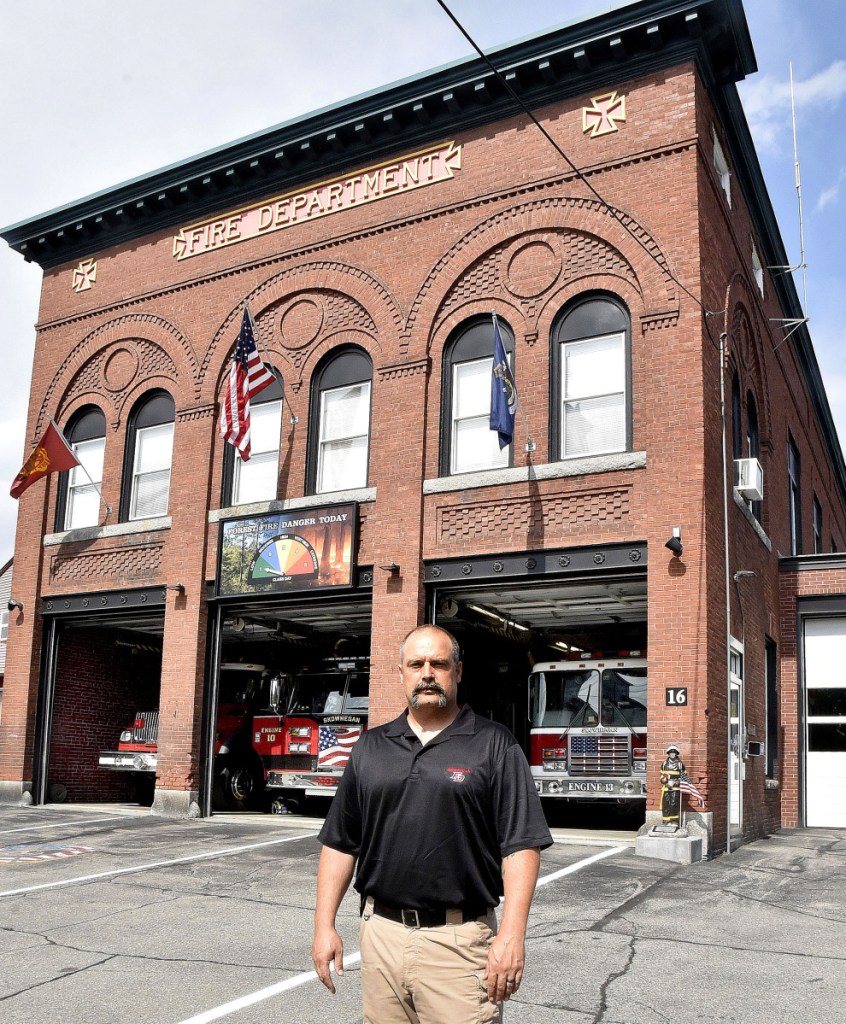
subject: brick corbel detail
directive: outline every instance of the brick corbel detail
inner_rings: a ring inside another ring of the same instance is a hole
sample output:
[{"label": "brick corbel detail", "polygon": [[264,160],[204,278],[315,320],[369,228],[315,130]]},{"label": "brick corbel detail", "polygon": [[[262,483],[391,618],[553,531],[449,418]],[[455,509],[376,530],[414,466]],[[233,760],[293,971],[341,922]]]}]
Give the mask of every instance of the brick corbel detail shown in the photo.
[{"label": "brick corbel detail", "polygon": [[427,356],[427,358],[413,362],[395,364],[377,368],[380,382],[402,379],[428,373],[431,361]]}]

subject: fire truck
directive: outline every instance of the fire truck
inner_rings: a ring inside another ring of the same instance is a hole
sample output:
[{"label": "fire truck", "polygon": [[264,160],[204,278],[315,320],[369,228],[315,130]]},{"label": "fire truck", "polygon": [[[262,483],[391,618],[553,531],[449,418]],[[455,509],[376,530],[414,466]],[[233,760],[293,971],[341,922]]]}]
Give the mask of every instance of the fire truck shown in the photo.
[{"label": "fire truck", "polygon": [[[256,806],[265,790],[277,797],[274,810],[292,809],[303,795],[333,796],[352,746],[367,726],[369,659],[323,659],[315,669],[304,668],[294,674],[282,673],[271,676],[262,663],[224,662],[221,666],[215,733],[214,804],[217,809],[241,810]],[[136,788],[151,798],[157,769],[159,710],[137,711],[133,721],[121,732],[116,750],[100,751],[100,766],[135,774]]]},{"label": "fire truck", "polygon": [[[256,709],[266,704],[269,682],[264,664],[227,662],[221,665],[215,736],[214,804],[221,809],[245,809],[264,788],[263,766],[251,743],[252,720]],[[152,798],[158,759],[159,709],[135,712],[134,719],[120,734],[116,750],[100,751],[99,766],[133,774],[136,789],[142,800]]]},{"label": "fire truck", "polygon": [[535,663],[529,676],[530,765],[536,788],[541,797],[588,801],[646,801],[647,711],[647,666],[645,652],[631,651],[612,657],[593,655],[553,662]]},{"label": "fire truck", "polygon": [[255,715],[253,722],[253,746],[260,756],[266,772],[266,788],[279,796],[273,810],[293,809],[302,797],[334,795],[353,746],[367,728],[369,681],[369,658],[344,659],[326,659],[314,670],[305,669],[293,677],[281,676],[271,682],[271,710]]}]

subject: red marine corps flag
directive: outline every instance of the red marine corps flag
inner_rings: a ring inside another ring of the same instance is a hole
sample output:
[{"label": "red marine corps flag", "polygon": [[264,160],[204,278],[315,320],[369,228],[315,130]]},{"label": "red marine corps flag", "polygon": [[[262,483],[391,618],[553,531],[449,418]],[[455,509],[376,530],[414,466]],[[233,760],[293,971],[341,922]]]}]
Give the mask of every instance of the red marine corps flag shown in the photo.
[{"label": "red marine corps flag", "polygon": [[79,461],[61,432],[51,419],[35,450],[26,461],[13,482],[10,491],[11,497],[18,499],[29,486],[48,474],[68,470],[80,464]]},{"label": "red marine corps flag", "polygon": [[235,447],[243,461],[250,459],[250,400],[276,380],[273,375],[262,362],[255,345],[256,327],[249,308],[245,306],[240,330],[234,352],[226,392],[221,407],[219,430],[221,436]]}]

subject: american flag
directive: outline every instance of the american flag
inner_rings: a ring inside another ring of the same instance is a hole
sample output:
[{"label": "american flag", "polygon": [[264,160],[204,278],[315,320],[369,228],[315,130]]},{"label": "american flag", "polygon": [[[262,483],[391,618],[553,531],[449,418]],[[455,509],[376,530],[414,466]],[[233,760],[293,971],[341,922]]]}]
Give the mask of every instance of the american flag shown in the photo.
[{"label": "american flag", "polygon": [[250,401],[276,379],[262,362],[255,344],[255,325],[249,308],[245,306],[240,330],[234,352],[225,396],[222,403],[219,427],[220,435],[235,447],[243,461],[250,459]]},{"label": "american flag", "polygon": [[319,729],[319,743],[318,768],[344,767],[349,759],[351,748],[361,735],[361,728],[335,727],[321,725]]},{"label": "american flag", "polygon": [[700,807],[704,807],[705,803],[703,798],[696,787],[690,779],[686,771],[682,770],[679,776],[679,785],[680,791],[696,799]]},{"label": "american flag", "polygon": [[599,752],[599,744],[598,737],[594,735],[577,735],[570,737],[571,752],[575,755],[597,755]]}]

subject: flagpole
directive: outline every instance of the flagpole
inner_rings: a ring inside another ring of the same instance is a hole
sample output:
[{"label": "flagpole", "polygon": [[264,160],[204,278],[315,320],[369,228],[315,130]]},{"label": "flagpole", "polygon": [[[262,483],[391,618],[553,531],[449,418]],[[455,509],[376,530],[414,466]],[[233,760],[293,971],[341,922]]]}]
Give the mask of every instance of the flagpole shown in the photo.
[{"label": "flagpole", "polygon": [[521,414],[524,423],[524,427],[526,434],[526,445],[525,449],[528,454],[536,450],[536,445],[530,434],[527,419],[518,394],[517,407]]},{"label": "flagpole", "polygon": [[[298,417],[294,412],[286,395],[283,377],[282,390],[282,401],[288,407],[290,415],[290,421],[292,425],[297,425],[299,421]],[[253,334],[256,344],[256,349],[258,353],[258,342],[260,336],[256,322],[248,303],[245,301],[245,308],[250,319],[253,329]]]},{"label": "flagpole", "polygon": [[[528,454],[536,450],[536,445],[530,434],[527,418],[521,402],[519,391],[515,389],[517,400],[517,408],[521,415],[524,424],[524,428],[526,435],[526,444],[525,449]],[[492,317],[495,329],[498,323],[497,313],[492,310]]]}]

